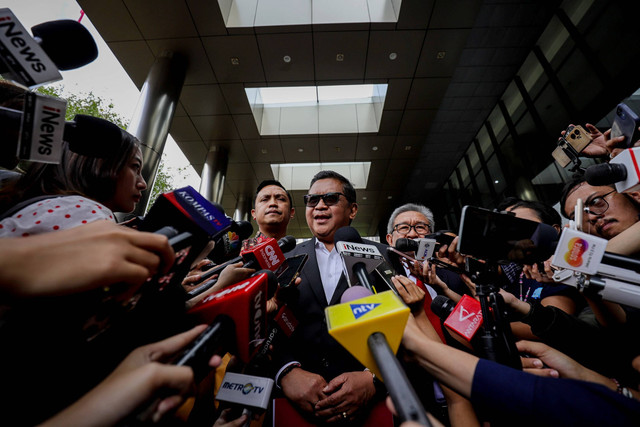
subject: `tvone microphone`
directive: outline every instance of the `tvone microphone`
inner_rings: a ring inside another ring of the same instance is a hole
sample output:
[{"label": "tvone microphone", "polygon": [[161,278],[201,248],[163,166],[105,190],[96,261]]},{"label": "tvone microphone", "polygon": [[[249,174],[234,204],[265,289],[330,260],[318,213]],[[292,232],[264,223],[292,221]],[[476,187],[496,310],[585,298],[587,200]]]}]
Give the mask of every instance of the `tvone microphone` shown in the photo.
[{"label": "tvone microphone", "polygon": [[358,284],[368,289],[373,293],[377,292],[372,280],[369,275],[384,259],[376,246],[362,243],[362,240],[357,230],[352,227],[347,226],[339,228],[334,234],[335,246],[342,260],[344,273],[350,286]]},{"label": "tvone microphone", "polygon": [[211,324],[216,321],[217,317],[223,315],[228,317],[233,321],[235,338],[234,340],[236,348],[226,350],[235,354],[245,363],[249,361],[260,344],[265,337],[266,325],[266,304],[268,297],[269,277],[268,273],[261,273],[222,290],[205,298],[193,306],[187,313],[195,322]]},{"label": "tvone microphone", "polygon": [[325,313],[329,333],[335,339],[357,359],[384,382],[402,422],[410,420],[425,426],[430,426],[422,405],[395,355],[401,341],[405,325],[410,314],[409,309],[393,292],[387,291],[354,300],[348,299],[364,294],[362,290],[355,286],[343,294],[340,304],[327,307]]},{"label": "tvone microphone", "polygon": [[590,166],[586,169],[585,174],[586,179],[589,184],[595,186],[601,186],[615,184],[616,191],[620,193],[625,192],[632,192],[640,190],[640,169],[638,163],[638,156],[640,156],[640,148],[631,148],[624,150],[609,162]]},{"label": "tvone microphone", "polygon": [[97,58],[98,50],[93,38],[86,28],[76,21],[72,20],[62,20],[46,22],[35,26],[31,29],[34,37],[30,36],[24,27],[9,8],[2,8],[0,12],[0,73],[7,79],[15,81],[30,87],[34,87],[49,82],[60,80],[61,76],[58,70],[67,70],[80,67],[91,62]]}]

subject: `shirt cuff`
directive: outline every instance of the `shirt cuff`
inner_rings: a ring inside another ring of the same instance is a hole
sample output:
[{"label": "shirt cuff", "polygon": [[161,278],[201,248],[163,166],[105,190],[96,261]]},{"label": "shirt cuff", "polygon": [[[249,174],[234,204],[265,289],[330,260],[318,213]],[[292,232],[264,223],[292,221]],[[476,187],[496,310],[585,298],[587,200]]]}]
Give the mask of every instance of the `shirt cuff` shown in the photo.
[{"label": "shirt cuff", "polygon": [[295,361],[291,361],[280,368],[275,377],[275,382],[277,387],[281,389],[280,382],[280,377],[281,375],[289,366],[294,365],[298,367],[302,366],[299,362]]}]

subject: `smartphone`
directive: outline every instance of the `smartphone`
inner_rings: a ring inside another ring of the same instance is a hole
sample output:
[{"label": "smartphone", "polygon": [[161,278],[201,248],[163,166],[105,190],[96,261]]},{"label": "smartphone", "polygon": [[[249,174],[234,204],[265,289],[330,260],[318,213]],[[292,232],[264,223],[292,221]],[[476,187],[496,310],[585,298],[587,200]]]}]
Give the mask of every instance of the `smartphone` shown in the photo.
[{"label": "smartphone", "polygon": [[425,236],[425,238],[435,239],[438,245],[450,245],[456,236],[453,236],[449,234],[445,234],[448,232],[446,231],[438,231],[433,233],[432,233]]},{"label": "smartphone", "polygon": [[308,254],[301,254],[286,259],[287,266],[277,277],[279,288],[287,288],[293,286],[297,277],[299,277],[301,271],[308,259]]},{"label": "smartphone", "polygon": [[624,103],[619,103],[616,108],[614,121],[611,130],[611,138],[622,136],[625,136],[624,144],[625,148],[632,147],[634,143],[640,139],[640,131],[637,130],[640,125],[640,117]]},{"label": "smartphone", "polygon": [[457,252],[479,259],[500,264],[506,264],[512,262],[523,264],[533,264],[540,261],[544,261],[552,255],[558,242],[558,233],[552,226],[518,218],[513,215],[470,206],[464,206],[462,212]]}]

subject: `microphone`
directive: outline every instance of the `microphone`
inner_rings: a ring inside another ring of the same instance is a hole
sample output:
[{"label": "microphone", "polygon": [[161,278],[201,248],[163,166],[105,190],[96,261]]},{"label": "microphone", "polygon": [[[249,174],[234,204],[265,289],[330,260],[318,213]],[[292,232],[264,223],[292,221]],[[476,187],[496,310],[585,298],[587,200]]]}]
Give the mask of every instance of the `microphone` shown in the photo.
[{"label": "microphone", "polygon": [[208,296],[193,306],[187,313],[195,322],[211,324],[218,321],[218,316],[227,316],[236,327],[229,331],[234,337],[233,341],[236,345],[226,350],[233,353],[246,363],[250,360],[265,336],[266,326],[266,304],[268,297],[268,287],[275,287],[275,275],[262,272],[241,282]]},{"label": "microphone", "polygon": [[15,81],[29,87],[33,87],[46,83],[62,79],[59,70],[68,70],[78,68],[91,62],[97,58],[98,50],[93,38],[86,28],[76,21],[72,20],[49,21],[32,27],[33,38],[30,36],[24,27],[9,8],[2,8],[0,12],[0,73],[4,78]]},{"label": "microphone", "polygon": [[630,148],[624,150],[609,162],[590,166],[586,169],[585,174],[586,179],[589,184],[595,186],[599,186],[610,185],[615,183],[616,191],[620,193],[625,192],[632,192],[640,190],[640,170],[638,166],[637,158],[640,153],[640,148]]},{"label": "microphone", "polygon": [[[243,268],[250,268],[258,270],[263,269],[270,270],[275,272],[282,266],[284,266],[285,259],[283,253],[291,251],[296,245],[296,239],[292,236],[284,236],[275,245],[275,239],[271,238],[257,245],[250,248],[239,256],[228,261],[220,265],[215,266],[205,272],[201,276],[201,280],[205,280],[221,272],[228,265],[243,261]],[[217,278],[206,282],[187,293],[191,298],[201,294],[213,286],[217,283]]]},{"label": "microphone", "polygon": [[244,409],[243,413],[263,412],[268,408],[274,383],[273,379],[256,376],[237,373],[227,371],[222,379],[222,383],[215,397],[217,401],[226,402]]},{"label": "microphone", "polygon": [[20,159],[48,163],[60,163],[62,155],[62,141],[67,141],[69,150],[81,155],[98,158],[108,158],[121,151],[124,130],[107,120],[86,115],[76,115],[73,121],[64,121],[66,101],[41,95],[31,92],[26,92],[23,111],[0,107],[0,127],[3,137],[0,146],[0,166],[10,169],[14,168]]},{"label": "microphone", "polygon": [[407,377],[395,355],[400,343],[409,314],[409,308],[393,292],[387,291],[353,300],[349,299],[368,292],[355,286],[344,292],[340,304],[327,307],[325,313],[329,334],[357,359],[385,383],[401,421],[411,420],[425,426],[430,426],[425,411]]},{"label": "microphone", "polygon": [[383,257],[376,246],[362,243],[362,239],[356,229],[352,227],[347,226],[339,228],[334,234],[335,246],[342,260],[344,273],[350,286],[358,284],[365,287],[373,293],[377,292],[372,280],[369,275],[381,262],[385,261]]},{"label": "microphone", "polygon": [[422,261],[426,259],[430,259],[433,255],[437,243],[436,239],[426,238],[419,238],[415,239],[405,238],[399,238],[396,242],[395,248],[402,252],[415,252],[415,259]]},{"label": "microphone", "polygon": [[214,248],[207,257],[212,260],[215,264],[219,264],[229,260],[238,256],[240,253],[242,245],[242,241],[250,237],[253,232],[253,227],[249,221],[238,221],[232,223],[231,229],[226,233],[220,236],[220,238],[216,240]]},{"label": "microphone", "polygon": [[452,300],[442,295],[438,295],[433,299],[430,310],[444,321],[444,325],[463,337],[466,341],[471,342],[475,335],[482,325],[482,315],[480,303],[473,298],[464,294],[458,304],[454,304]]}]

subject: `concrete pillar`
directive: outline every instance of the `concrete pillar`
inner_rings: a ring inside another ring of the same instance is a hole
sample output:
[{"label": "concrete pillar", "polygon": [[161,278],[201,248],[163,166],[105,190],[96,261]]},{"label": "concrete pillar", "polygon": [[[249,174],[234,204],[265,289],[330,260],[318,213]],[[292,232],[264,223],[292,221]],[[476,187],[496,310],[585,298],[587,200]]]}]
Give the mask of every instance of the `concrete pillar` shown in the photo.
[{"label": "concrete pillar", "polygon": [[134,212],[135,215],[143,215],[146,208],[169,130],[182,89],[187,69],[187,59],[182,55],[170,52],[163,52],[156,60],[150,70],[142,89],[141,94],[130,124],[127,130],[141,141],[143,145],[141,149],[144,161],[142,175],[147,182],[148,188],[144,193]]},{"label": "concrete pillar", "polygon": [[242,220],[247,221],[251,221],[250,213],[253,206],[252,205],[253,200],[252,196],[241,194],[237,198],[236,207],[233,216],[234,221],[240,221]]},{"label": "concrete pillar", "polygon": [[215,203],[222,204],[222,200],[228,163],[228,152],[226,148],[219,146],[213,145],[207,155],[201,174],[201,181],[199,190],[200,194],[210,201]]}]

